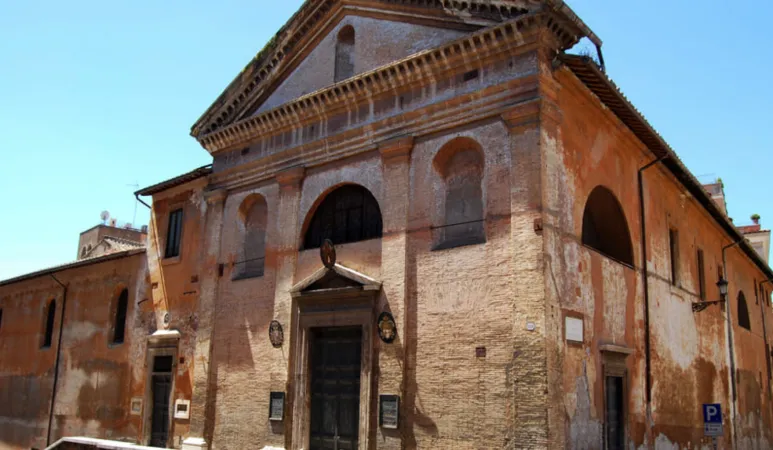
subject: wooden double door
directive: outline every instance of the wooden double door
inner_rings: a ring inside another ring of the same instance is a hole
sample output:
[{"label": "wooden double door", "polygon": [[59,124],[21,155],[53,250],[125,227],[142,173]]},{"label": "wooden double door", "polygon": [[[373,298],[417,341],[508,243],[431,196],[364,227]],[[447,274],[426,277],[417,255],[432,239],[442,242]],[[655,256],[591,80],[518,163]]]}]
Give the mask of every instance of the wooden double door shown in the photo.
[{"label": "wooden double door", "polygon": [[310,450],[354,450],[358,448],[359,432],[361,356],[362,352],[362,327],[346,327],[344,328],[326,328],[312,329],[311,348],[310,357],[311,378]]}]

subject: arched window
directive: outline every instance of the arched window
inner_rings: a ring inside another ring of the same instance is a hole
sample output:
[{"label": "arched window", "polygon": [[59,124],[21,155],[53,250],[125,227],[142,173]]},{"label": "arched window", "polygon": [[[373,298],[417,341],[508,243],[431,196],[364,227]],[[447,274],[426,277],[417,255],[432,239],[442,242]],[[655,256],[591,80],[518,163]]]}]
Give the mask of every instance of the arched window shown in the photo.
[{"label": "arched window", "polygon": [[85,257],[87,253],[87,249],[86,246],[84,246],[81,251],[81,259]]},{"label": "arched window", "polygon": [[594,249],[607,256],[628,265],[633,266],[633,252],[630,234],[624,212],[615,195],[608,189],[602,186],[597,186],[591,193],[585,206],[583,218],[582,239],[583,244]]},{"label": "arched window", "polygon": [[51,347],[53,335],[54,326],[56,310],[56,301],[52,299],[48,305],[46,312],[45,321],[44,337],[42,344],[42,348],[47,348]]},{"label": "arched window", "polygon": [[739,292],[738,297],[738,325],[748,330],[751,330],[750,317],[747,303],[743,292]]},{"label": "arched window", "polygon": [[325,239],[329,239],[335,244],[341,244],[382,237],[382,218],[379,206],[376,200],[370,192],[362,186],[354,185],[344,185],[332,191],[324,198],[315,211],[306,231],[304,239],[304,249],[319,248]]},{"label": "arched window", "polygon": [[477,142],[468,138],[457,138],[446,144],[437,154],[433,163],[443,182],[439,215],[441,223],[436,228],[434,249],[442,249],[485,242],[484,209],[482,184],[484,171],[484,161],[482,149]]},{"label": "arched window", "polygon": [[355,30],[350,24],[341,29],[337,37],[335,53],[335,70],[334,81],[337,82],[354,76],[354,57],[355,35]]},{"label": "arched window", "polygon": [[123,289],[120,294],[116,305],[113,339],[114,344],[124,343],[126,321],[128,306],[128,289]]},{"label": "arched window", "polygon": [[243,241],[242,246],[242,260],[236,273],[237,278],[250,278],[264,275],[266,239],[267,217],[267,205],[264,197],[260,195],[255,194],[247,197],[240,207],[239,215],[244,225]]}]

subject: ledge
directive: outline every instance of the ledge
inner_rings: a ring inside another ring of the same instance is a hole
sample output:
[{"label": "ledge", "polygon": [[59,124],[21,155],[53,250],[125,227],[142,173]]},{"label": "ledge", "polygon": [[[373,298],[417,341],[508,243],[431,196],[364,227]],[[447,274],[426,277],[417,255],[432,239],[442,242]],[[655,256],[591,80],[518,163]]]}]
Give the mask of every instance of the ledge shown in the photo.
[{"label": "ledge", "polygon": [[634,351],[633,349],[623,346],[612,344],[601,344],[598,349],[602,352],[613,353],[621,355],[627,356],[633,353]]}]

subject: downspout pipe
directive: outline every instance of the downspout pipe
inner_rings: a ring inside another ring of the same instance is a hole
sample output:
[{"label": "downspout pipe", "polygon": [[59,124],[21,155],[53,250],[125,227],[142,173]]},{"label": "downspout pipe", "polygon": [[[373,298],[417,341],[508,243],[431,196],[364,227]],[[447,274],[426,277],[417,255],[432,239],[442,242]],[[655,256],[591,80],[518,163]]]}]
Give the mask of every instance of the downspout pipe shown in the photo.
[{"label": "downspout pipe", "polygon": [[57,279],[54,274],[49,274],[52,279],[63,288],[61,311],[60,318],[59,334],[57,341],[57,348],[54,371],[54,378],[50,406],[46,443],[47,447],[51,445],[51,435],[53,420],[54,410],[59,374],[59,369],[60,365],[64,325],[68,287]]},{"label": "downspout pipe", "polygon": [[139,194],[135,194],[135,196],[136,200],[142,204],[147,207],[147,208],[152,210],[152,207],[141,199],[140,198]]},{"label": "downspout pipe", "polygon": [[[770,348],[768,342],[766,327],[765,312],[764,307],[766,302],[766,298],[761,298],[759,302],[763,329],[763,334],[767,372],[768,382],[769,384],[771,377],[771,369]],[[758,292],[761,297],[763,293],[762,289],[764,284],[773,281],[773,279],[768,279],[759,283]],[[772,395],[770,389],[768,389],[768,398],[769,404],[773,407]],[[768,296],[767,301],[771,298]]]},{"label": "downspout pipe", "polygon": [[638,184],[639,204],[640,208],[641,244],[643,289],[644,303],[644,340],[645,362],[645,387],[647,407],[647,414],[649,417],[652,397],[651,343],[650,320],[649,291],[647,257],[647,240],[646,217],[643,181],[643,172],[648,169],[663,161],[667,157],[665,156],[654,160],[639,169],[637,174]]},{"label": "downspout pipe", "polygon": [[[733,448],[737,448],[736,422],[737,412],[737,390],[736,369],[732,317],[732,309],[730,301],[726,301],[726,318],[727,330],[728,348],[730,359],[730,373],[731,395],[731,430],[734,444]],[[739,240],[727,245],[722,248],[723,273],[724,279],[729,281],[726,257],[726,251],[731,248],[738,246],[743,240]],[[732,294],[728,291],[728,300]]]}]

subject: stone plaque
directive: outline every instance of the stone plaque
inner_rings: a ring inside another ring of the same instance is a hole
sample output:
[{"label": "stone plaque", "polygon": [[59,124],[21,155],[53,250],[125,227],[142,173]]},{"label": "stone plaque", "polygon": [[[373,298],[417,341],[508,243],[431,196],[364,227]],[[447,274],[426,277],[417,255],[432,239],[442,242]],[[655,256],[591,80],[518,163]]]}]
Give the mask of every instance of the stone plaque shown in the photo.
[{"label": "stone plaque", "polygon": [[583,343],[584,339],[583,326],[583,319],[575,317],[567,316],[565,318],[565,332],[566,340],[570,342]]},{"label": "stone plaque", "polygon": [[270,392],[270,403],[269,420],[274,421],[282,421],[284,414],[284,408],[285,392]]},{"label": "stone plaque", "polygon": [[388,429],[397,429],[399,425],[399,407],[400,397],[397,395],[380,395],[379,422],[382,427]]}]

